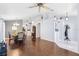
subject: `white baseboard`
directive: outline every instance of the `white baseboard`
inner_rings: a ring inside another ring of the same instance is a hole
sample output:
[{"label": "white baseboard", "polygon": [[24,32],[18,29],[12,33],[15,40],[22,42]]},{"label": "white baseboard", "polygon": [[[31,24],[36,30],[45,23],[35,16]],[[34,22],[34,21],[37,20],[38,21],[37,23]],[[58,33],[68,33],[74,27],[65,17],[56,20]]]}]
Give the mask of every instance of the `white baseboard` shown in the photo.
[{"label": "white baseboard", "polygon": [[77,48],[79,47],[77,46],[75,46],[75,44],[71,46],[72,45],[67,45],[64,43],[59,43],[55,42],[59,47],[73,52],[76,53],[78,53],[79,55],[79,52]]},{"label": "white baseboard", "polygon": [[41,39],[49,41],[54,42],[61,48],[71,51],[75,53],[78,53],[79,55],[78,44],[77,46],[76,42],[72,42],[68,44],[70,45],[66,44],[64,43],[66,42],[61,43],[63,42],[58,42],[54,40],[49,39],[51,40],[49,40],[43,37],[42,39],[41,37]]}]

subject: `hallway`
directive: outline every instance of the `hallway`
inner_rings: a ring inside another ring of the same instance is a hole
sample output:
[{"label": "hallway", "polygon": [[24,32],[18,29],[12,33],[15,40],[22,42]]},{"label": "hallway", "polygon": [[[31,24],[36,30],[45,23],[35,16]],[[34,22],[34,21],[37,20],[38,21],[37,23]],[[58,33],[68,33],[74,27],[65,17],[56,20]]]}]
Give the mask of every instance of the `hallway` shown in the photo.
[{"label": "hallway", "polygon": [[[36,42],[32,41],[31,38],[27,39],[25,42],[25,45],[23,46],[24,45],[20,46],[15,45],[11,44],[12,45],[8,47],[8,56],[79,56],[79,54],[77,54],[73,52],[63,49],[59,47],[53,42],[45,41],[47,40],[36,39]],[[13,47],[11,46],[13,45]]]}]

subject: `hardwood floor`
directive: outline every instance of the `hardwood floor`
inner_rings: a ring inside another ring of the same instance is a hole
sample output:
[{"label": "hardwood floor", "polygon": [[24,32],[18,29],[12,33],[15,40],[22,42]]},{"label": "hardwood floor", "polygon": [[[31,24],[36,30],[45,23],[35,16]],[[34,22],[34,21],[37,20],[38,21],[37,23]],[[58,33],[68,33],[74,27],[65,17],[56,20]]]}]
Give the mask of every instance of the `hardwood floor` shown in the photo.
[{"label": "hardwood floor", "polygon": [[36,42],[32,41],[30,38],[25,41],[25,45],[17,46],[19,45],[12,44],[9,46],[8,44],[8,56],[79,56],[79,54],[77,54],[73,52],[60,48],[53,42],[45,41],[47,40],[36,39]]}]

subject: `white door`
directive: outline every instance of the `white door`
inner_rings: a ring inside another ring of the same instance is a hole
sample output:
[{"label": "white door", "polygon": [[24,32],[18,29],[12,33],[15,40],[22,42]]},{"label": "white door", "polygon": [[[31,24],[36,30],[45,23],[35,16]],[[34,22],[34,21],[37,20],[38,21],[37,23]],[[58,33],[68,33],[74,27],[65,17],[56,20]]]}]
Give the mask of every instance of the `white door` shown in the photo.
[{"label": "white door", "polygon": [[63,21],[57,21],[55,22],[54,23],[54,32],[55,38],[55,42],[62,43],[64,40],[64,26]]},{"label": "white door", "polygon": [[38,23],[36,27],[36,37],[39,38],[40,38],[40,23]]}]

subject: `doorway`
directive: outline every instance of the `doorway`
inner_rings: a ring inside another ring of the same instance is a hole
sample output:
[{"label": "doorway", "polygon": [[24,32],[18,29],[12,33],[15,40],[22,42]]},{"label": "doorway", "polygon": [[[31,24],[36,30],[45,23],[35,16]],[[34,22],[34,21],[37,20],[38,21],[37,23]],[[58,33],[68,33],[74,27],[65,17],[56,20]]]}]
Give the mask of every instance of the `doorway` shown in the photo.
[{"label": "doorway", "polygon": [[36,26],[32,26],[32,39],[35,40],[36,38]]},{"label": "doorway", "polygon": [[40,39],[40,31],[41,33],[40,28],[40,23],[38,23],[36,27],[36,37]]}]

